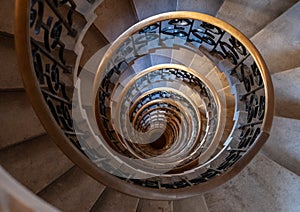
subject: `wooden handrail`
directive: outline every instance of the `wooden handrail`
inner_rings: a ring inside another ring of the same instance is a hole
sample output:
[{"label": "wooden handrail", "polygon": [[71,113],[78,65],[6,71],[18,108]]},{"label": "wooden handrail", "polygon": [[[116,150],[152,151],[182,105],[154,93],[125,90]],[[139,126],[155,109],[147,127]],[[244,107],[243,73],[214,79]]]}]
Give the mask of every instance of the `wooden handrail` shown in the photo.
[{"label": "wooden handrail", "polygon": [[[107,52],[99,67],[100,67],[95,79],[93,96],[96,98],[103,71],[108,63],[110,55],[114,53],[117,48],[133,34],[150,25],[164,20],[173,19],[193,19],[212,24],[228,33],[238,40],[247,50],[253,58],[259,69],[262,76],[265,90],[266,105],[265,106],[265,117],[262,124],[261,132],[257,138],[255,143],[243,157],[239,160],[220,177],[216,177],[206,182],[190,187],[170,190],[168,189],[156,189],[139,186],[123,180],[116,177],[99,168],[83,154],[82,150],[75,145],[70,141],[70,137],[67,137],[65,131],[67,126],[63,125],[62,123],[58,124],[58,118],[54,114],[52,106],[46,103],[45,95],[42,91],[40,84],[39,77],[44,77],[42,70],[37,69],[37,63],[34,59],[33,55],[37,53],[31,44],[30,27],[30,0],[16,0],[15,7],[15,43],[19,67],[26,92],[30,101],[42,124],[59,148],[77,165],[84,171],[98,181],[119,191],[130,195],[148,199],[156,199],[165,200],[185,198],[199,194],[199,192],[205,192],[227,181],[237,174],[242,168],[246,166],[259,150],[266,140],[270,132],[272,122],[274,106],[274,97],[272,84],[270,75],[263,59],[258,51],[248,38],[236,29],[230,25],[216,18],[207,15],[191,12],[175,12],[167,13],[155,16],[138,23],[121,35]],[[62,89],[63,84],[58,84],[59,88]],[[42,72],[40,76],[38,71]]]}]

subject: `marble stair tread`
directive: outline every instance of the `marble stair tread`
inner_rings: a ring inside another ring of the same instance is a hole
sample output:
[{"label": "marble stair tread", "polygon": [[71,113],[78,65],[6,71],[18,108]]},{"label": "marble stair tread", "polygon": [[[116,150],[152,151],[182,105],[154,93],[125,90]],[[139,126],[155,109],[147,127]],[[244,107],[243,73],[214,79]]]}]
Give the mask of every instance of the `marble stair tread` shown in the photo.
[{"label": "marble stair tread", "polygon": [[283,117],[291,118],[300,120],[300,109],[299,111],[300,105],[300,67],[297,68],[285,71],[272,75],[272,79],[274,88],[275,96],[275,115]]},{"label": "marble stair tread", "polygon": [[4,34],[0,34],[0,65],[1,69],[0,74],[0,88],[1,90],[8,89],[21,89],[24,87],[21,78],[18,67],[15,48],[14,42],[14,38]]},{"label": "marble stair tread", "polygon": [[291,119],[287,118],[279,117],[275,116],[273,122],[271,133],[269,139],[263,147],[263,153],[276,162],[281,165],[300,176],[300,144],[299,140],[300,136],[300,120]]},{"label": "marble stair tread", "polygon": [[245,212],[260,211],[299,211],[300,209],[299,201],[300,197],[300,177],[286,169],[262,154],[260,152],[245,169],[234,178],[216,189],[205,194],[205,199],[210,212],[215,212],[219,211],[226,212],[237,212],[241,211]]},{"label": "marble stair tread", "polygon": [[205,199],[203,195],[198,195],[200,196],[196,196],[185,199],[173,201],[173,212],[209,212],[209,210],[206,204]]},{"label": "marble stair tread", "polygon": [[173,201],[164,201],[152,200],[140,199],[137,210],[135,211],[140,212],[159,212],[163,211],[164,212],[172,212],[173,210]]},{"label": "marble stair tread", "polygon": [[130,212],[135,212],[138,204],[139,200],[138,198],[132,197],[114,190],[109,188],[107,188],[102,194],[97,201],[91,210],[91,212],[96,212],[100,211],[111,212],[119,211]]},{"label": "marble stair tread", "polygon": [[216,0],[212,1],[202,0],[178,0],[177,6],[177,10],[180,11],[193,11],[208,14],[214,16],[215,16],[222,4],[223,4],[224,0]]},{"label": "marble stair tread", "polygon": [[92,207],[105,188],[105,186],[99,183],[87,175],[77,167],[74,167],[67,172],[62,176],[40,192],[38,195],[43,199],[54,206],[63,211],[89,211]]},{"label": "marble stair tread", "polygon": [[275,73],[298,67],[300,66],[300,30],[299,26],[300,12],[300,2],[298,2],[276,19],[259,32],[253,37],[251,39],[254,44],[258,49],[262,55],[271,73]]},{"label": "marble stair tread", "polygon": [[21,143],[5,149],[0,150],[0,162],[3,167],[13,176],[21,183],[33,192],[36,193],[40,191],[44,188],[50,183],[63,174],[73,166],[73,164],[61,151],[52,141],[49,136],[45,135]]},{"label": "marble stair tread", "polygon": [[171,0],[151,0],[153,1],[145,0],[133,0],[133,3],[135,7],[137,15],[139,20],[142,20],[151,16],[166,12],[174,11],[176,10],[176,6],[177,4],[175,0],[169,1]]},{"label": "marble stair tread", "polygon": [[231,24],[244,33],[247,37],[251,37],[266,26],[269,23],[289,8],[299,0],[288,0],[284,1],[280,0],[251,0],[253,1],[245,0],[225,0],[223,4],[217,14],[216,17],[227,22]]},{"label": "marble stair tread", "polygon": [[0,110],[2,115],[0,117],[1,128],[0,131],[0,149],[14,144],[19,143],[28,139],[36,137],[45,133],[45,131],[27,99],[25,91],[16,91],[12,92],[0,92]]},{"label": "marble stair tread", "polygon": [[132,0],[126,0],[122,1],[118,0],[105,0],[96,8],[95,12],[98,18],[94,22],[95,26],[99,29],[109,42],[113,42],[116,38],[133,25],[137,22],[137,17],[135,16],[135,12],[130,2]]}]

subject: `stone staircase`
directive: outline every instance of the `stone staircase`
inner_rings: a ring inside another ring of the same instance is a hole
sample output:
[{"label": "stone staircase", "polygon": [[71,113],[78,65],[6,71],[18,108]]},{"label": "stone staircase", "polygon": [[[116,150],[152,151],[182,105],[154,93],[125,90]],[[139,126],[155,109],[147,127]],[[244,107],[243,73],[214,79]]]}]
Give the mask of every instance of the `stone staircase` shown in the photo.
[{"label": "stone staircase", "polygon": [[[233,25],[250,38],[262,54],[272,75],[275,93],[275,115],[271,135],[264,147],[247,167],[233,179],[216,189],[201,195],[187,199],[171,201],[160,201],[141,199],[118,192],[99,183],[84,173],[67,158],[53,142],[40,123],[27,99],[18,69],[14,41],[13,15],[14,7],[14,1],[3,1],[0,7],[0,110],[1,114],[0,121],[1,125],[0,134],[0,165],[29,190],[55,207],[64,211],[137,211],[141,212],[168,211],[180,212],[187,211],[284,211],[295,212],[300,211],[300,131],[300,30],[298,26],[300,18],[300,2],[296,0],[255,0],[251,1],[241,0],[217,0],[213,1],[195,0],[179,0],[175,1],[163,0],[113,0],[95,1],[92,5],[85,1],[76,0],[78,7],[75,17],[78,24],[74,27],[85,33],[82,39],[82,46],[77,46],[67,40],[67,49],[76,51],[84,47],[81,59],[78,65],[80,71],[87,63],[90,57],[103,47],[113,41],[125,30],[139,21],[150,16],[164,12],[178,10],[190,10],[209,14],[217,17]],[[5,202],[0,201],[0,210],[5,211]],[[174,54],[173,60],[182,56]],[[88,22],[92,24],[88,27],[83,26]]]}]

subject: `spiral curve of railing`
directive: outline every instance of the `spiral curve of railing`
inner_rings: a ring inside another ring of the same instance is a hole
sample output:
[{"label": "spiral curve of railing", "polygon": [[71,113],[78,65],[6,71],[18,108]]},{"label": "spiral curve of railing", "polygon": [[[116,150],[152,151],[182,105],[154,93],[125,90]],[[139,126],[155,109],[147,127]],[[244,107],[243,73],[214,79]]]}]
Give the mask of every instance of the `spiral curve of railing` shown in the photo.
[{"label": "spiral curve of railing", "polygon": [[64,1],[36,0],[17,0],[16,5],[15,38],[17,54],[25,89],[32,104],[43,125],[56,143],[69,158],[89,175],[104,184],[124,193],[148,199],[179,199],[199,194],[215,187],[229,180],[248,164],[268,138],[273,119],[274,99],[272,83],[268,70],[260,54],[253,44],[240,32],[229,24],[208,15],[185,11],[170,12],[151,17],[136,24],[121,35],[108,48],[100,49],[89,61],[97,65],[92,69],[87,66],[78,71],[78,62],[81,56],[80,50],[75,51],[68,47],[70,38],[76,45],[81,43],[82,32],[76,32],[72,17],[77,8],[73,0]]}]

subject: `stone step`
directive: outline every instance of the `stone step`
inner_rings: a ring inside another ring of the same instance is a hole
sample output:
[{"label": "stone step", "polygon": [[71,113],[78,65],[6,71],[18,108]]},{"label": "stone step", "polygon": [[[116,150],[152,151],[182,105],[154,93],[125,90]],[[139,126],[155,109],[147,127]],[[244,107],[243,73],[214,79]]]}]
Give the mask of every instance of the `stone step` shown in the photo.
[{"label": "stone step", "polygon": [[140,199],[137,210],[135,211],[140,212],[162,212],[160,211],[167,212],[172,212],[173,210],[173,201],[162,201],[152,200]]},{"label": "stone step", "polygon": [[139,20],[142,20],[151,16],[166,12],[174,11],[176,10],[177,2],[178,1],[172,0],[173,1],[167,0],[151,0],[153,1],[145,0],[132,0]]},{"label": "stone step", "polygon": [[0,151],[0,162],[3,167],[14,177],[21,183],[33,192],[36,193],[40,191],[44,188],[50,183],[63,174],[73,166],[73,163],[64,155],[47,135],[43,135],[45,136],[38,137],[34,139],[23,142],[20,144],[7,148]]},{"label": "stone step", "polygon": [[205,76],[206,78],[212,85],[216,90],[216,91],[223,90],[225,88],[229,86],[226,76],[222,71],[221,73],[217,67],[215,67]]},{"label": "stone step", "polygon": [[105,190],[99,198],[91,210],[91,212],[96,212],[100,211],[111,212],[119,211],[130,212],[135,212],[139,201],[139,199],[137,198],[126,195],[112,189],[108,188],[105,189]]},{"label": "stone step", "polygon": [[171,63],[179,64],[183,65],[187,67],[189,67],[193,61],[194,58],[196,53],[185,48],[178,47],[178,49],[174,49],[172,52],[172,56]]},{"label": "stone step", "polygon": [[225,119],[223,135],[222,135],[219,146],[221,147],[223,144],[227,139],[234,126],[234,120],[233,122],[235,110],[235,98],[232,94],[229,86],[217,92],[220,99],[221,103],[224,107],[223,111],[224,116],[223,118]]},{"label": "stone step", "polygon": [[[81,64],[79,68],[81,69],[80,71],[80,75],[82,70],[89,73],[92,76],[93,80],[98,70],[99,65],[106,52],[111,45],[108,41],[104,41],[106,42],[103,42],[103,45],[99,45],[98,47],[90,47],[93,48],[95,49],[89,52],[89,48],[90,49],[87,45],[87,50],[91,56],[90,58],[86,57],[85,61],[87,62],[80,61]],[[101,36],[103,36],[102,33]],[[105,46],[104,44],[105,43]],[[100,47],[101,46],[103,47]]]},{"label": "stone step", "polygon": [[299,93],[300,89],[300,67],[297,68],[285,71],[272,75],[272,79],[275,93],[275,115],[283,117],[291,118],[296,119],[300,119],[300,110],[299,112],[300,104],[300,97]]},{"label": "stone step", "polygon": [[0,166],[0,192],[1,198],[0,211],[33,211],[54,212],[58,212],[58,210],[44,201],[39,198],[33,193],[28,190],[10,175]]},{"label": "stone step", "polygon": [[[80,63],[80,67],[83,68],[88,62],[96,53],[110,43],[98,29],[94,24],[88,29],[82,41],[82,44],[84,48],[84,50],[81,57]],[[100,62],[102,58],[98,58],[99,61],[97,62]]]},{"label": "stone step", "polygon": [[16,91],[14,92],[0,92],[0,111],[2,115],[0,117],[0,122],[2,126],[0,130],[0,149],[38,136],[46,133],[31,106],[28,100],[24,91]]},{"label": "stone step", "polygon": [[136,73],[138,73],[152,66],[151,61],[151,56],[148,54],[144,56],[139,58],[133,62],[132,67]]},{"label": "stone step", "polygon": [[137,17],[136,17],[134,9],[131,5],[130,0],[122,0],[124,1],[116,0],[105,0],[96,8],[95,12],[98,17],[94,22],[95,25],[103,34],[109,42],[112,42],[127,29],[137,22]]},{"label": "stone step", "polygon": [[170,49],[158,49],[160,50],[156,50],[155,53],[151,53],[150,56],[151,56],[151,60],[152,66],[162,64],[169,63],[171,62],[172,54],[172,50]]},{"label": "stone step", "polygon": [[173,201],[173,212],[200,212],[198,211],[205,212],[209,212],[208,208],[206,204],[205,199],[203,195],[198,195],[200,196],[196,196],[185,199]]},{"label": "stone step", "polygon": [[102,2],[104,0],[89,0],[85,1],[79,0],[72,0],[75,2],[76,6],[76,11],[77,11],[84,16],[88,16],[91,11],[93,11],[93,10],[95,7],[96,6]]},{"label": "stone step", "polygon": [[298,2],[288,10],[268,25],[258,33],[251,39],[262,55],[268,66],[270,72],[275,73],[294,68],[300,67],[300,28],[298,27],[299,23],[300,15],[300,2]]},{"label": "stone step", "polygon": [[267,142],[263,147],[263,152],[270,158],[286,168],[300,176],[300,144],[299,140],[300,134],[300,120],[279,117],[275,116],[273,122],[271,134]]},{"label": "stone step", "polygon": [[249,38],[256,34],[256,33],[262,29],[269,23],[284,12],[299,0],[284,0],[286,1],[278,0],[254,0],[250,1],[246,0],[225,0],[223,4],[217,14],[216,17],[225,21],[231,24],[245,34]]},{"label": "stone step", "polygon": [[0,30],[1,32],[5,32],[10,34],[14,34],[14,11],[15,1],[13,0],[11,1],[1,1],[0,14]]},{"label": "stone step", "polygon": [[89,211],[92,207],[105,188],[104,186],[93,179],[87,175],[77,167],[74,167],[71,169],[62,176],[39,193],[38,195],[46,201],[59,209],[63,211]]},{"label": "stone step", "polygon": [[14,43],[14,38],[11,36],[7,34],[0,34],[0,59],[1,57],[0,64],[1,68],[0,75],[0,88],[1,90],[10,89],[22,89],[23,85],[19,71],[17,61]]},{"label": "stone step", "polygon": [[[73,96],[73,99],[78,98],[80,98],[81,102],[81,104],[92,106],[94,104],[93,97],[93,92],[92,94],[93,88],[93,81],[95,76],[90,72],[84,69],[83,69],[80,74],[80,78],[79,76],[80,82],[80,87],[77,88],[80,89],[79,92],[75,92],[79,94],[75,96]],[[77,86],[79,86],[79,81],[77,81]]]},{"label": "stone step", "polygon": [[218,11],[222,4],[223,4],[224,0],[216,0],[212,1],[202,0],[178,0],[177,6],[177,10],[180,11],[193,11],[208,14],[214,16],[216,15]]},{"label": "stone step", "polygon": [[260,153],[259,153],[247,167],[239,174],[234,178],[222,186],[204,195],[210,212],[225,211],[225,212],[240,211],[299,211],[300,209],[299,201],[300,197],[300,178],[296,175]]},{"label": "stone step", "polygon": [[211,61],[204,55],[202,55],[196,54],[193,59],[189,67],[194,70],[201,74],[202,76],[206,76],[211,71],[215,68],[215,66],[212,61]]}]

